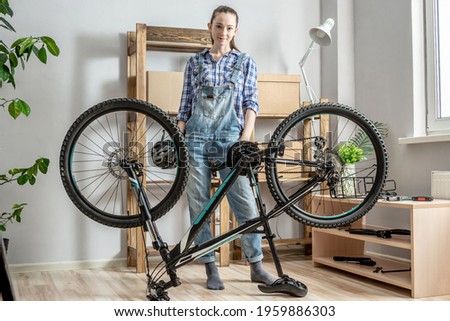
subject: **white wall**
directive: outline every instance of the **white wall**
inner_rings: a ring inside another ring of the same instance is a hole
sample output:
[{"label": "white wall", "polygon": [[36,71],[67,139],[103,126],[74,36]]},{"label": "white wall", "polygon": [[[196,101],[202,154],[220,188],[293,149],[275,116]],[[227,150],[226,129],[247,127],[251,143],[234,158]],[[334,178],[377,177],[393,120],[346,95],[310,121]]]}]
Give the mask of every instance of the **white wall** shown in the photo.
[{"label": "white wall", "polygon": [[389,177],[397,182],[398,192],[404,195],[430,195],[431,183],[430,171],[435,170],[450,170],[450,149],[448,143],[431,143],[411,145],[398,145],[398,138],[413,136],[414,132],[414,122],[418,115],[413,112],[415,108],[425,109],[424,100],[417,92],[423,91],[424,82],[423,75],[424,62],[416,57],[423,57],[422,47],[420,43],[422,39],[412,37],[412,29],[421,23],[422,13],[420,9],[422,0],[400,0],[396,1],[382,0],[360,0],[354,1],[355,19],[354,27],[355,33],[355,101],[356,107],[364,112],[369,118],[387,123],[389,127],[389,135],[386,140],[389,156]]},{"label": "white wall", "polygon": [[[260,73],[278,73],[299,74],[298,62],[309,44],[307,33],[310,27],[317,25],[320,20],[319,0],[294,0],[272,1],[268,0],[228,1],[187,0],[182,1],[131,0],[125,2],[121,0],[72,1],[66,0],[43,0],[39,1],[10,1],[16,15],[10,20],[17,31],[17,35],[5,35],[7,31],[2,31],[2,40],[10,44],[12,39],[28,35],[48,35],[54,38],[60,47],[61,53],[59,58],[50,57],[46,66],[33,62],[27,65],[25,73],[18,71],[16,78],[18,85],[15,91],[6,86],[2,88],[2,97],[21,97],[31,105],[32,112],[28,119],[21,117],[14,122],[5,112],[0,118],[0,151],[1,155],[0,173],[14,167],[27,166],[40,156],[48,157],[52,161],[48,175],[38,177],[37,185],[22,188],[12,185],[1,187],[0,204],[3,211],[15,202],[27,202],[22,224],[9,225],[5,236],[11,239],[9,261],[13,264],[25,264],[121,258],[126,256],[126,237],[124,232],[100,225],[84,217],[69,200],[65,193],[59,177],[58,162],[61,143],[68,128],[78,115],[91,106],[103,100],[126,95],[126,31],[133,30],[138,22],[154,25],[197,28],[205,28],[213,9],[220,4],[227,4],[238,10],[240,17],[240,28],[237,43],[241,50],[249,52],[255,59]],[[152,63],[149,68],[154,70],[181,71],[188,56],[157,53],[150,56]],[[309,79],[314,88],[319,88],[320,80],[319,55],[312,55],[307,66]],[[181,226],[175,231],[169,218],[164,218],[165,228],[160,228],[162,233],[168,233],[168,242],[177,238],[186,227]],[[295,233],[297,229],[288,216],[277,226],[282,237]],[[187,218],[187,213],[180,210],[186,206],[183,199],[174,210],[176,216]],[[266,124],[260,128],[260,134],[273,129],[272,124]]]},{"label": "white wall", "polygon": [[[327,53],[322,64],[322,95],[335,99],[342,98],[340,88],[354,79],[355,107],[367,115],[370,119],[388,123],[389,133],[386,143],[389,156],[389,178],[396,181],[398,195],[431,195],[431,170],[450,171],[450,150],[448,142],[405,145],[398,145],[398,138],[413,136],[416,124],[425,124],[423,40],[419,36],[411,34],[413,29],[419,30],[423,21],[422,0],[354,0],[354,22],[353,26],[354,38],[354,75],[347,76],[339,72],[343,69],[335,66],[336,57]],[[409,217],[406,211],[378,209],[372,210],[368,218],[369,222],[376,225],[403,228],[409,228]],[[322,13],[336,13],[340,22],[337,1],[322,0]],[[378,247],[372,247],[368,250],[379,251]],[[394,254],[408,256],[407,252]],[[339,40],[336,46],[344,46]],[[329,70],[332,77],[325,76]],[[338,78],[339,86],[334,82]],[[338,54],[342,51],[335,50]],[[383,248],[383,252],[389,249]]]},{"label": "white wall", "polygon": [[414,132],[414,120],[416,116],[413,112],[414,108],[425,108],[423,100],[417,93],[424,84],[422,77],[423,62],[414,58],[422,56],[421,47],[416,44],[422,39],[415,39],[411,35],[413,21],[417,24],[417,16],[421,17],[421,12],[416,12],[417,5],[422,1],[414,0],[389,1],[385,0],[364,0],[355,2],[355,43],[356,101],[357,105],[372,118],[389,124],[389,136],[387,140],[388,151],[390,156],[390,177],[396,180],[399,192],[405,195],[430,195],[431,178],[429,173],[433,170],[450,170],[450,149],[448,143],[432,143],[412,145],[398,145],[398,138],[412,136]]}]

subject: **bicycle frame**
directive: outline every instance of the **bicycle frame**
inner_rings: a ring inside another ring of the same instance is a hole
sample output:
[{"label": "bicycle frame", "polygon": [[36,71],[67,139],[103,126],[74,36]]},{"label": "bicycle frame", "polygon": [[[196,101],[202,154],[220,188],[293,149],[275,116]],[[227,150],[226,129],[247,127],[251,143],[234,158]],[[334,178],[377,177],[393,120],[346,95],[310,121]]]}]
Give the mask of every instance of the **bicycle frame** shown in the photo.
[{"label": "bicycle frame", "polygon": [[[172,286],[178,286],[180,283],[175,273],[176,269],[224,245],[247,233],[262,233],[267,238],[277,271],[279,277],[284,276],[273,242],[274,236],[271,231],[268,221],[284,212],[284,210],[301,199],[315,186],[324,179],[317,176],[291,196],[291,200],[281,206],[277,205],[267,214],[260,193],[257,178],[251,165],[245,163],[241,157],[236,163],[211,198],[209,202],[195,220],[180,241],[173,249],[169,250],[167,244],[162,240],[155,223],[151,218],[151,207],[136,172],[131,170],[132,166],[122,165],[127,172],[143,216],[144,229],[151,234],[154,249],[159,251],[163,260],[166,264],[166,270],[171,279],[170,284],[165,282],[162,288],[166,289]],[[191,247],[201,229],[208,221],[237,178],[245,168],[257,206],[259,216],[249,220],[235,228],[204,243]],[[265,149],[258,152],[263,155],[261,162],[267,163],[273,150]],[[307,162],[297,161],[296,165],[303,165]],[[263,226],[262,231],[256,229]]]}]

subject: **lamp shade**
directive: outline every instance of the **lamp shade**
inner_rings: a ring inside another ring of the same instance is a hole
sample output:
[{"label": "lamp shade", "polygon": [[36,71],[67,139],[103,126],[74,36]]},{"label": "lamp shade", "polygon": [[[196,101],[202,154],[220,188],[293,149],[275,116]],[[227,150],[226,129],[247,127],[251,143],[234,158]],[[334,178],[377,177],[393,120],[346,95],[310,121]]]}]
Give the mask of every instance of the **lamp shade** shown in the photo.
[{"label": "lamp shade", "polygon": [[330,32],[334,25],[334,21],[332,18],[328,18],[325,22],[318,27],[312,28],[310,29],[309,34],[311,38],[313,41],[321,46],[326,46],[330,45],[332,41],[331,34]]}]

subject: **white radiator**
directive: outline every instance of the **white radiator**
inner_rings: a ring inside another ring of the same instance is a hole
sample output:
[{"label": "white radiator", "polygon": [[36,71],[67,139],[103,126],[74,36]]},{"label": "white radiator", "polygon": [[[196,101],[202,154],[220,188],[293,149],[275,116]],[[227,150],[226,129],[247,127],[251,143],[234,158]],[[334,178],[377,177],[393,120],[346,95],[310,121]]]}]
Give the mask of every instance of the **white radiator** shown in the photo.
[{"label": "white radiator", "polygon": [[432,171],[431,174],[431,196],[432,196],[437,199],[450,199],[450,171]]}]

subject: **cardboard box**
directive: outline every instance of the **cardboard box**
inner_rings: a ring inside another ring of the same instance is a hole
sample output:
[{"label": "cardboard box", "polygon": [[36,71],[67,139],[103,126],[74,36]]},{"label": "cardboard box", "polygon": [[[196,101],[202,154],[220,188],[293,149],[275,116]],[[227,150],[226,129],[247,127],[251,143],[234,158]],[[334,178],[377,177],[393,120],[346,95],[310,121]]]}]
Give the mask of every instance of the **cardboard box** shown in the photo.
[{"label": "cardboard box", "polygon": [[158,107],[172,115],[178,114],[183,84],[183,72],[165,72],[147,71],[147,100]]},{"label": "cardboard box", "polygon": [[259,117],[264,118],[284,118],[296,110],[300,108],[300,76],[298,75],[258,74],[258,87],[260,111]]}]

